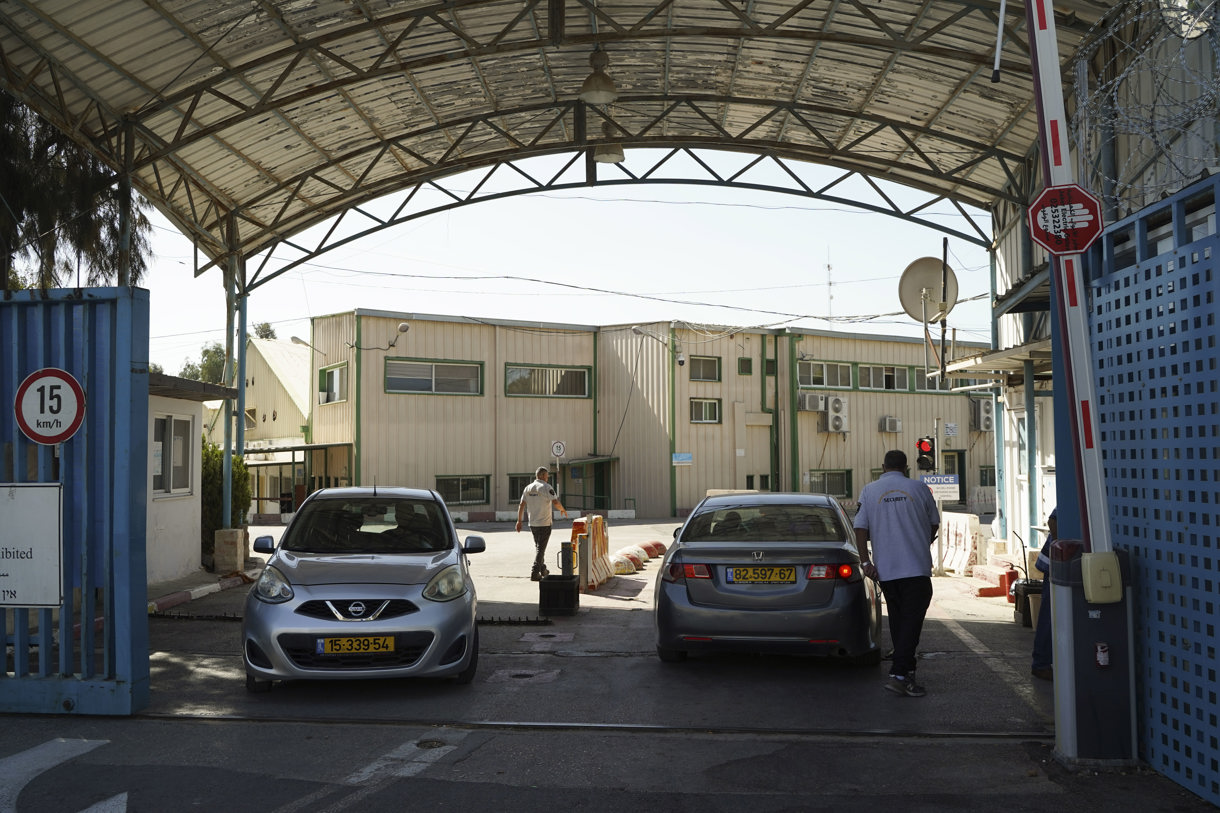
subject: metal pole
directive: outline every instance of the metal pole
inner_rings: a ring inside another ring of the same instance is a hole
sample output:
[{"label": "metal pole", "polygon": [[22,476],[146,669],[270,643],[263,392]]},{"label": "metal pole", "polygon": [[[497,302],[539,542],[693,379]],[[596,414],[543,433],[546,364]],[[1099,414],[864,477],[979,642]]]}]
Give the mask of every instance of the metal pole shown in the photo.
[{"label": "metal pole", "polygon": [[[943,506],[943,500],[939,498],[936,501],[938,515],[941,519],[938,529],[937,542],[937,554],[934,572],[935,577],[948,575],[943,566],[945,527],[942,514]],[[933,458],[934,472],[939,473],[939,458],[942,453],[942,446],[940,432],[940,421],[938,417],[934,421],[934,434],[936,445],[935,454]]]},{"label": "metal pole", "polygon": [[[1080,254],[1051,256],[1051,269],[1056,281],[1053,305],[1059,337],[1067,342],[1056,342],[1056,350],[1062,353],[1068,374],[1064,383],[1073,417],[1071,424],[1074,456],[1079,462],[1076,483],[1082,537],[1087,551],[1108,552],[1112,550],[1104,475],[1098,439],[1095,389],[1090,369],[1086,295]],[[1074,172],[1070,159],[1070,141],[1063,97],[1053,0],[1034,0],[1026,5],[1027,25],[1031,33],[1030,48],[1035,79],[1035,99],[1039,113],[1041,153],[1045,186],[1074,184]]]}]

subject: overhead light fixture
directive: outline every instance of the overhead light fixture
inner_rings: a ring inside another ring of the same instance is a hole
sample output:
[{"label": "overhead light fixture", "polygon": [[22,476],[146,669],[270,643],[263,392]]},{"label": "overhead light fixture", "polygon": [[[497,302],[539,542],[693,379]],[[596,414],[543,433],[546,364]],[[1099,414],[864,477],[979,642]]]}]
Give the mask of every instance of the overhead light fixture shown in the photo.
[{"label": "overhead light fixture", "polygon": [[396,344],[401,335],[410,331],[410,324],[407,322],[400,322],[397,327],[397,334],[389,341],[385,347],[363,347],[351,342],[346,342],[348,347],[358,350],[376,350],[387,351],[396,347]]},{"label": "overhead light fixture", "polygon": [[290,339],[291,343],[307,347],[325,357],[326,353],[318,349],[308,342],[296,336],[291,336]]},{"label": "overhead light fixture", "polygon": [[[625,160],[625,154],[621,143],[605,143],[597,146],[594,151],[593,160],[599,163],[608,163],[612,164],[619,163]],[[604,136],[609,139],[614,136],[614,129],[610,121],[605,121],[603,127]]]},{"label": "overhead light fixture", "polygon": [[582,84],[579,94],[579,98],[589,104],[608,104],[614,102],[618,95],[617,86],[605,71],[609,61],[607,53],[598,46],[591,54],[589,61],[592,71]]}]

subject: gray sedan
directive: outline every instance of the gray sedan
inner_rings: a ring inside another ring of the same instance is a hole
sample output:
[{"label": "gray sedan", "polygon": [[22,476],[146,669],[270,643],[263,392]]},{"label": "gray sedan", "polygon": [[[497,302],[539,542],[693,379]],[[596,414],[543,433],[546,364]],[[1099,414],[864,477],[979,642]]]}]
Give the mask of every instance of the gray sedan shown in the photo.
[{"label": "gray sedan", "polygon": [[465,555],[485,550],[485,540],[471,535],[461,544],[442,497],[428,490],[377,487],[320,490],[309,496],[286,528],[277,549],[270,536],[255,539],[254,551],[272,554],[246,599],[242,636],[248,690],[265,692],[274,680],[453,676],[460,684],[473,681],[478,661],[477,599]]},{"label": "gray sedan", "polygon": [[663,662],[682,661],[688,653],[747,652],[800,654],[842,659],[873,665],[880,663],[880,592],[875,583],[863,576],[850,522],[835,498],[817,494],[735,493],[704,498],[675,535],[675,542],[665,554],[656,585],[655,606],[656,651]]}]

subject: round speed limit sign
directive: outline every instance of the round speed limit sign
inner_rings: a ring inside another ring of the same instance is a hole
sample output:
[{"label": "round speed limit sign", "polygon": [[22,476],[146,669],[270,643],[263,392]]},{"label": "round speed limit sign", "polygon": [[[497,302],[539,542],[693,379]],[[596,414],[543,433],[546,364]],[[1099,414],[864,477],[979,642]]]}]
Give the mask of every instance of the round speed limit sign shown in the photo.
[{"label": "round speed limit sign", "polygon": [[552,455],[557,458],[563,457],[566,449],[564,442],[558,440],[553,442],[552,447]]},{"label": "round speed limit sign", "polygon": [[17,390],[14,407],[16,420],[21,430],[31,440],[42,445],[52,445],[66,441],[76,433],[83,420],[85,408],[85,395],[80,383],[69,373],[59,368],[45,368],[28,375]]}]

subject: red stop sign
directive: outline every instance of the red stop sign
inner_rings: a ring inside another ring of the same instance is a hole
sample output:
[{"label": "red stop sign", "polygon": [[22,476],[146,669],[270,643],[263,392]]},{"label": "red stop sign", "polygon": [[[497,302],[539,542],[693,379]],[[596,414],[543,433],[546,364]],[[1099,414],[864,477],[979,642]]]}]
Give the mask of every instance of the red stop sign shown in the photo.
[{"label": "red stop sign", "polygon": [[1045,188],[1028,210],[1029,225],[1032,239],[1053,254],[1060,255],[1081,253],[1088,249],[1103,230],[1100,201],[1086,190],[1074,184]]}]

